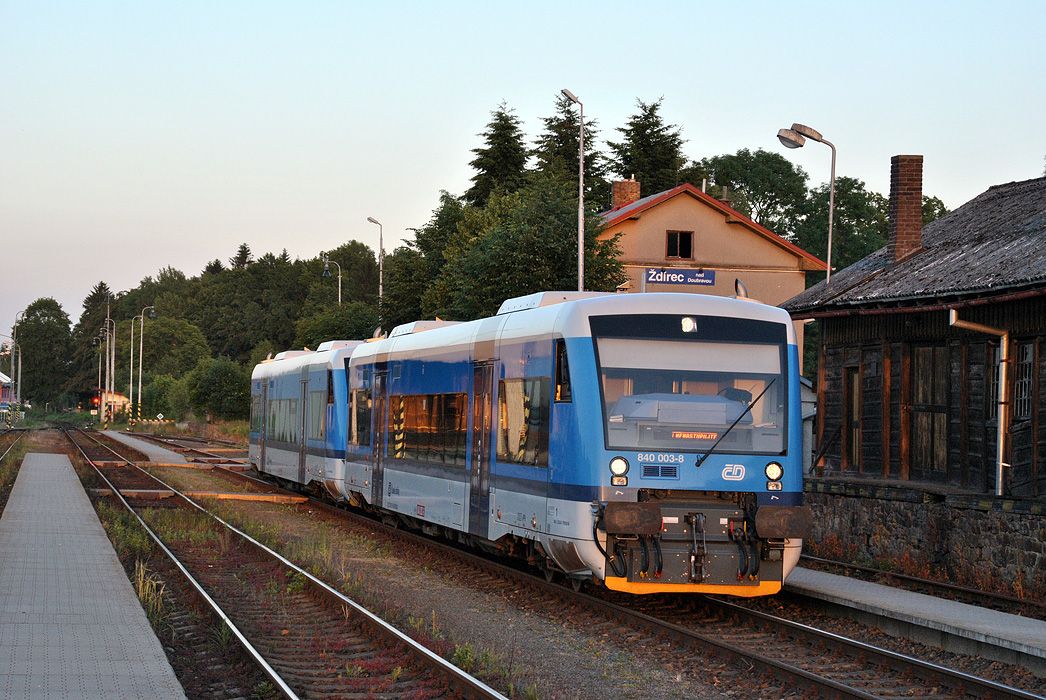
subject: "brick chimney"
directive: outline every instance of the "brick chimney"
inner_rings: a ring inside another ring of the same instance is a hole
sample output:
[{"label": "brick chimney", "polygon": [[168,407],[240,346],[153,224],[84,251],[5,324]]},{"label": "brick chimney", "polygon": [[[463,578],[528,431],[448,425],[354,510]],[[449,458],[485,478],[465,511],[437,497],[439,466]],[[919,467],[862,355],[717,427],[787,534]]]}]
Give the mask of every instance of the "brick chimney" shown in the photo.
[{"label": "brick chimney", "polygon": [[922,175],[923,155],[896,155],[891,158],[891,181],[889,205],[889,251],[892,261],[896,262],[921,249],[922,245],[921,233],[922,227]]},{"label": "brick chimney", "polygon": [[634,176],[628,180],[616,181],[612,183],[612,208],[616,210],[628,205],[640,199],[640,183],[635,180]]}]

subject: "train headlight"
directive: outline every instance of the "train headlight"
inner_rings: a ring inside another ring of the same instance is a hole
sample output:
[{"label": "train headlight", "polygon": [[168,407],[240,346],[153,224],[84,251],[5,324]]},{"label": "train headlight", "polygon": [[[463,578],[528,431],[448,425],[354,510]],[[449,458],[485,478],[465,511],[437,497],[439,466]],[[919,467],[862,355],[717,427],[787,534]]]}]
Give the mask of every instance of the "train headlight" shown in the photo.
[{"label": "train headlight", "polygon": [[681,329],[683,333],[691,333],[697,330],[697,323],[696,319],[692,317],[686,316],[681,319]]},{"label": "train headlight", "polygon": [[619,456],[612,459],[609,464],[610,471],[615,476],[623,476],[629,471],[629,462],[624,458]]},{"label": "train headlight", "polygon": [[783,475],[783,468],[781,464],[777,462],[769,462],[765,468],[765,474],[768,479],[772,481],[779,481]]}]

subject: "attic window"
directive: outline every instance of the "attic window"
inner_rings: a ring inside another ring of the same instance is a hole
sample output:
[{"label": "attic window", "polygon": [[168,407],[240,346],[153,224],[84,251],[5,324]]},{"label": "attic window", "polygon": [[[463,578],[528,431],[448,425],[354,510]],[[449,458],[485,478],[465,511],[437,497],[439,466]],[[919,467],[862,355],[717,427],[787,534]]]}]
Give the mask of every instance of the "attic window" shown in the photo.
[{"label": "attic window", "polygon": [[693,231],[667,231],[667,243],[666,258],[693,259]]}]

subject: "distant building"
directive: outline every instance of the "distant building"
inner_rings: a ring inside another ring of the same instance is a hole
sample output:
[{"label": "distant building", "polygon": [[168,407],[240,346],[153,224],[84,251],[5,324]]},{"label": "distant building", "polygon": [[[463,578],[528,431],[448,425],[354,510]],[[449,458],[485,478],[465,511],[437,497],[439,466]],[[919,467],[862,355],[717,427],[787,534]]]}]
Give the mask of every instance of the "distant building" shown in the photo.
[{"label": "distant building", "polygon": [[0,407],[7,407],[13,402],[13,383],[10,377],[0,371]]},{"label": "distant building", "polygon": [[[600,215],[603,228],[598,237],[602,241],[619,235],[620,258],[629,279],[618,289],[623,292],[683,292],[730,296],[735,295],[735,279],[741,279],[751,297],[769,304],[778,305],[805,290],[807,271],[825,271],[826,263],[732,208],[728,202],[719,200],[688,184],[640,198],[640,182],[633,180],[613,182],[613,208]],[[801,340],[802,328],[800,323],[796,328]]]}]

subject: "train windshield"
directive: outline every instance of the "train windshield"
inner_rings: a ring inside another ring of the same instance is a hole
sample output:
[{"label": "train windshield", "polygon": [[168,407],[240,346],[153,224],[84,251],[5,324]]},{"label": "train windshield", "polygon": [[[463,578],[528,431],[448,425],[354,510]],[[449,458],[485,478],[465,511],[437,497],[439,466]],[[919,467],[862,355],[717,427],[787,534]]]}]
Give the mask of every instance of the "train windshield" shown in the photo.
[{"label": "train windshield", "polygon": [[786,384],[783,378],[783,347],[780,343],[704,342],[603,337],[597,339],[604,404],[603,408],[608,449],[704,452],[722,437],[716,453],[781,454],[785,448],[785,422]]}]

